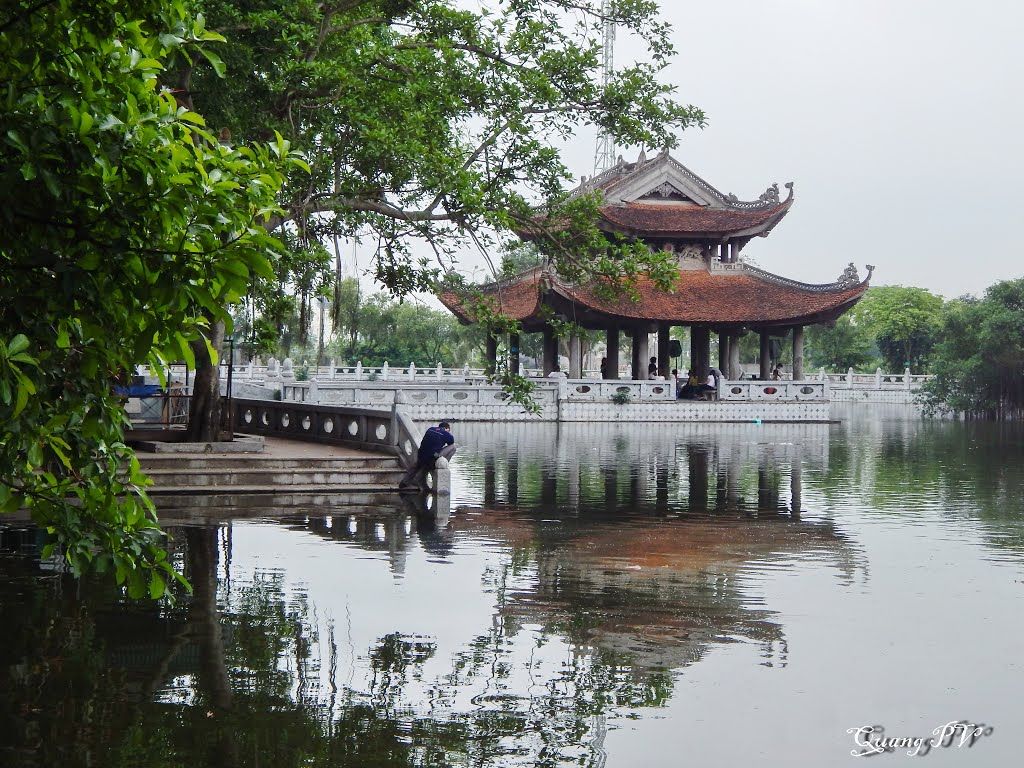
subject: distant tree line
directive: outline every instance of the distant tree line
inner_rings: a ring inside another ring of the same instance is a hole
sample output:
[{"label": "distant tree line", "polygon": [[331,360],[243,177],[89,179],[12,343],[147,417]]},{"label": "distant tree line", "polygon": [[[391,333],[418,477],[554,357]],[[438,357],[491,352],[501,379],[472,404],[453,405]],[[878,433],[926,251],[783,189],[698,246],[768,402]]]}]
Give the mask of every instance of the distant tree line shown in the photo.
[{"label": "distant tree line", "polygon": [[808,330],[807,358],[811,368],[870,370],[880,366],[889,373],[908,369],[933,376],[924,387],[920,400],[928,413],[953,411],[971,418],[1020,419],[1024,413],[1024,278],[996,283],[980,298],[968,295],[948,302],[922,288],[894,286],[871,288],[861,303],[830,326],[815,326]]}]

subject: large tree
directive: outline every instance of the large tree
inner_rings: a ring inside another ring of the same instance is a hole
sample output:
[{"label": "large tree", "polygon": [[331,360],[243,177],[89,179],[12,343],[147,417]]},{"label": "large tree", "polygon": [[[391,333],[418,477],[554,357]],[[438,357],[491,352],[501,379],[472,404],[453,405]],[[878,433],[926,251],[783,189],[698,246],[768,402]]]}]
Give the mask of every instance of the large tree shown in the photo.
[{"label": "large tree", "polygon": [[982,299],[966,297],[950,302],[944,314],[939,341],[933,353],[932,377],[925,385],[923,399],[927,410],[931,412],[949,410],[975,417],[997,419],[1021,419],[1024,415],[1024,278],[998,283],[989,288]]},{"label": "large tree", "polygon": [[885,365],[889,371],[899,371],[909,367],[916,372],[922,372],[927,368],[929,354],[935,342],[942,316],[943,299],[922,288],[898,286],[882,286],[870,288],[864,298],[853,310],[853,321],[865,328],[874,338]]},{"label": "large tree", "polygon": [[[457,250],[465,244],[499,254],[499,244],[521,233],[534,238],[568,277],[623,276],[648,268],[668,280],[672,266],[666,254],[626,242],[609,243],[596,229],[595,202],[590,196],[567,197],[571,176],[555,147],[585,125],[596,124],[623,144],[672,147],[677,129],[704,122],[701,111],[672,102],[672,88],[656,79],[672,53],[669,28],[657,19],[657,4],[644,0],[612,2],[605,18],[599,0],[512,0],[474,5],[448,0],[197,0],[211,26],[229,39],[220,52],[228,76],[217,77],[220,61],[184,66],[173,78],[214,125],[246,139],[266,140],[277,131],[309,154],[312,174],[292,174],[283,197],[284,214],[273,223],[290,231],[294,242],[319,242],[329,237],[360,237],[374,244],[373,275],[395,295],[434,288],[437,277],[455,272]],[[602,81],[600,31],[606,23],[624,28],[647,44],[647,59],[616,70],[607,85]],[[196,386],[213,390],[216,381],[203,376]]]},{"label": "large tree", "polygon": [[825,368],[829,370],[845,371],[849,369],[861,369],[873,360],[871,351],[873,339],[863,324],[854,322],[850,314],[844,314],[831,324],[810,325],[807,332],[807,355],[809,368]]},{"label": "large tree", "polygon": [[[0,80],[4,85],[0,124],[0,368],[0,513],[27,507],[38,524],[50,532],[76,572],[92,567],[113,572],[132,594],[161,594],[171,573],[136,459],[122,441],[127,419],[114,385],[125,380],[139,362],[192,357],[192,341],[206,350],[226,316],[223,308],[244,294],[251,274],[273,275],[268,258],[274,246],[264,226],[284,177],[269,148],[239,148],[219,141],[204,129],[202,118],[157,85],[167,63],[193,59],[205,44],[220,38],[171,0],[138,0],[129,9],[115,0],[22,0],[6,3],[0,13]],[[287,154],[286,141],[275,138],[273,152]]]}]

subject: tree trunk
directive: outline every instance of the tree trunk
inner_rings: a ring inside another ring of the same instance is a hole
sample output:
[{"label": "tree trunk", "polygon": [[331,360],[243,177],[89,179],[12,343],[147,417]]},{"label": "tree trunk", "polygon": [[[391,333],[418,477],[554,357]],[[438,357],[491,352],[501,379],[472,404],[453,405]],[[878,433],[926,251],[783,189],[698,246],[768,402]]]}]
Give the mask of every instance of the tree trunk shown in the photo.
[{"label": "tree trunk", "polygon": [[[195,357],[196,367],[187,434],[187,440],[191,442],[209,442],[221,440],[221,402],[219,380],[219,366],[213,364],[204,341],[200,340],[191,344]],[[219,321],[212,326],[210,342],[219,355],[223,347],[225,327],[223,322]]]}]

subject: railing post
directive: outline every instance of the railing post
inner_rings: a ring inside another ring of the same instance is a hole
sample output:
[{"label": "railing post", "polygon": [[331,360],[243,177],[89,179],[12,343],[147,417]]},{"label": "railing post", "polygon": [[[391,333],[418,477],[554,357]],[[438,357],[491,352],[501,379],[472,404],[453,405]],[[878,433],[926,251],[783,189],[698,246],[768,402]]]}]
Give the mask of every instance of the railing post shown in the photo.
[{"label": "railing post", "polygon": [[880,390],[882,382],[882,373],[881,368],[876,368],[875,377],[875,389]]},{"label": "railing post", "polygon": [[381,372],[381,380],[386,382],[389,378],[389,364],[386,360],[382,365]]},{"label": "railing post", "polygon": [[904,389],[908,391],[911,387],[911,371],[909,367],[906,367],[904,374]]},{"label": "railing post", "polygon": [[308,389],[308,402],[316,404],[319,403],[319,394],[317,382],[314,380],[310,381]]},{"label": "railing post", "polygon": [[[398,448],[401,454],[398,426],[399,422],[398,413],[400,405],[405,402],[404,392],[400,389],[395,389],[391,413],[391,425],[390,429],[391,441],[392,446]],[[404,467],[405,458],[403,455],[401,458]]]},{"label": "railing post", "polygon": [[854,382],[854,371],[852,367],[849,367],[847,375],[847,384],[849,388],[853,388]]},{"label": "railing post", "polygon": [[408,377],[410,381],[414,381],[416,373],[416,367],[415,362],[411,362],[408,368]]},{"label": "railing post", "polygon": [[362,373],[363,367],[360,359],[357,363],[355,369],[355,375],[356,381],[362,381]]},{"label": "railing post", "polygon": [[443,370],[442,366],[439,361],[436,365],[436,371],[435,375],[436,381],[440,382],[443,377]]}]

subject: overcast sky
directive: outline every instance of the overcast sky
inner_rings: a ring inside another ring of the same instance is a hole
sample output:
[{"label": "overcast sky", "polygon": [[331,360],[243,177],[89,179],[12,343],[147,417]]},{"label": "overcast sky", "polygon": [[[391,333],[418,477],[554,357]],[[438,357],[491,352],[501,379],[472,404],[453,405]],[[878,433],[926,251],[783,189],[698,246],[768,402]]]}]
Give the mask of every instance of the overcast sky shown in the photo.
[{"label": "overcast sky", "polygon": [[[872,285],[916,285],[952,299],[968,293],[979,295],[996,280],[1024,277],[1024,251],[1018,234],[1024,190],[1024,3],[1004,0],[664,0],[661,15],[672,24],[678,54],[664,79],[678,88],[677,100],[699,106],[708,115],[708,127],[684,132],[673,156],[719,189],[745,200],[755,199],[772,183],[795,182],[795,206],[767,239],[755,238],[742,252],[764,269],[807,282],[832,282],[853,261],[863,277],[865,264],[876,265]],[[595,134],[581,134],[563,151],[576,177],[593,174]],[[624,65],[640,51],[636,43],[619,34],[615,63]],[[368,266],[370,243],[359,247],[361,267]],[[469,252],[463,262],[467,272],[482,259]],[[618,150],[633,160],[638,150]]]},{"label": "overcast sky", "polygon": [[[831,282],[851,260],[862,273],[865,263],[877,266],[872,284],[918,285],[950,298],[983,290],[997,280],[1024,276],[1020,232],[1024,162],[1024,4],[1005,0],[732,0],[725,2],[663,1],[662,14],[673,26],[678,57],[667,74],[681,101],[701,107],[710,118],[706,129],[686,131],[674,156],[717,188],[753,200],[772,182],[795,181],[795,206],[767,239],[754,239],[743,251],[766,269],[809,282]],[[572,156],[572,167],[592,173],[593,152]],[[615,49],[622,61],[629,58],[628,40]]]}]

